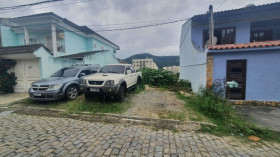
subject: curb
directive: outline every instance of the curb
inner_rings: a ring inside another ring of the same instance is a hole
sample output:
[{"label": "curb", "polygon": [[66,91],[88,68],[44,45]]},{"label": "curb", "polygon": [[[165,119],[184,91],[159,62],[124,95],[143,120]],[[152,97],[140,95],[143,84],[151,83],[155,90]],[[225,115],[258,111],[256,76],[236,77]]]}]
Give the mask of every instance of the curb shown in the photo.
[{"label": "curb", "polygon": [[0,107],[8,107],[15,104],[19,103],[25,100],[30,99],[28,98],[24,98],[16,101],[12,101],[14,102],[4,104],[0,104]]},{"label": "curb", "polygon": [[[134,125],[140,125],[151,126],[159,129],[163,129],[174,130],[174,129],[182,131],[197,131],[201,129],[201,125],[206,125],[214,127],[216,127],[216,125],[212,123],[205,122],[191,121],[184,121],[168,119],[149,118],[137,116],[122,115],[118,114],[104,113],[81,112],[78,114],[62,114],[68,111],[65,110],[57,109],[40,108],[32,107],[23,107],[11,106],[9,107],[0,107],[0,108],[9,109],[14,109],[16,114],[17,113],[38,116],[59,117],[70,118],[80,120],[95,122],[119,123],[122,123]],[[40,114],[38,115],[39,112],[31,111],[34,110],[40,111]],[[48,111],[53,111],[51,112]]]}]

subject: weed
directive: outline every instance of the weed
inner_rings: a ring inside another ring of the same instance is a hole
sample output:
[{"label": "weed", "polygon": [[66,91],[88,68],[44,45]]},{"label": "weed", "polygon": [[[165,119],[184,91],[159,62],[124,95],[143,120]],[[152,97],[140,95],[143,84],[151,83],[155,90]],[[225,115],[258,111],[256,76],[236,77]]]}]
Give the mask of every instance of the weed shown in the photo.
[{"label": "weed", "polygon": [[123,102],[116,102],[111,98],[113,97],[106,97],[106,99],[105,100],[100,98],[94,99],[90,101],[86,100],[83,95],[80,96],[76,99],[72,101],[63,100],[49,101],[44,102],[37,101],[33,101],[29,99],[25,100],[26,101],[20,102],[24,105],[32,106],[36,107],[49,108],[62,109],[66,110],[68,114],[83,112],[88,112],[97,113],[95,112],[104,113],[120,113],[124,111],[128,108],[130,107],[130,101],[129,97],[133,94],[137,94],[141,92],[145,89],[145,86],[142,84],[138,85],[137,85],[135,89],[128,92],[127,99]]},{"label": "weed", "polygon": [[44,102],[40,102],[29,100],[22,102],[25,105],[33,106],[37,107],[50,108],[62,109],[66,110],[70,115],[72,113],[87,112],[85,111],[94,113],[98,112],[103,113],[120,113],[126,110],[130,105],[130,100],[126,100],[123,102],[116,102],[110,99],[110,100],[105,101],[99,100],[95,100],[89,101],[85,99],[83,95],[72,101],[60,100],[56,101]]},{"label": "weed", "polygon": [[158,70],[147,68],[143,68],[145,69],[141,69],[143,77],[142,81],[143,81],[144,84],[147,84],[151,86],[161,87],[166,88],[172,91],[190,91],[191,89],[191,85],[189,81],[183,80],[179,80],[179,79],[178,75],[172,73],[172,72],[165,70],[161,70],[163,69]]},{"label": "weed", "polygon": [[160,130],[156,127],[152,127],[151,130],[155,131],[159,131]]},{"label": "weed", "polygon": [[181,120],[185,120],[186,116],[187,115],[183,112],[168,111],[163,111],[165,112],[160,112],[159,115],[160,118],[163,119],[170,119]]},{"label": "weed", "polygon": [[218,135],[232,135],[246,137],[251,135],[255,135],[265,140],[272,140],[280,142],[280,135],[268,129],[265,129],[258,127],[252,123],[244,120],[236,114],[233,108],[230,104],[228,100],[225,99],[220,95],[216,93],[210,88],[204,88],[199,92],[197,96],[193,97],[186,97],[178,92],[178,97],[186,102],[187,106],[198,112],[203,113],[209,120],[217,125],[217,127],[202,125],[202,132],[207,132],[212,133]]},{"label": "weed", "polygon": [[138,94],[145,90],[145,86],[142,82],[141,84],[137,85],[136,86],[133,90],[129,91],[128,94]]},{"label": "weed", "polygon": [[173,129],[172,132],[174,133],[178,133],[179,131],[177,129]]}]

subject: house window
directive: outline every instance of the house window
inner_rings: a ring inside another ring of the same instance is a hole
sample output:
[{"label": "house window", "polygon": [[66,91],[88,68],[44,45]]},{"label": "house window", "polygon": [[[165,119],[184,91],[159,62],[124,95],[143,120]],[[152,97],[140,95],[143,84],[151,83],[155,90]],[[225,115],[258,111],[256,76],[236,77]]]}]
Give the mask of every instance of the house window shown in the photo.
[{"label": "house window", "polygon": [[[227,28],[222,28],[214,29],[214,36],[217,37],[217,43],[216,43],[217,45],[228,44],[234,44],[235,42],[236,31],[235,27],[229,27]],[[208,30],[204,30],[203,33],[203,45],[204,47],[206,43],[209,39],[209,32]]]},{"label": "house window", "polygon": [[95,43],[93,43],[93,47],[96,48],[97,48],[97,44]]},{"label": "house window", "polygon": [[[29,38],[29,45],[39,44],[38,43],[38,42],[37,38]],[[24,38],[24,45],[26,45],[26,42]]]},{"label": "house window", "polygon": [[37,42],[37,38],[29,38],[29,43],[30,45],[35,44],[39,43]]},{"label": "house window", "polygon": [[273,40],[273,30],[271,29],[267,29],[269,30],[259,30],[251,31],[250,36],[250,42],[265,41],[269,41]]},{"label": "house window", "polygon": [[279,18],[277,19],[269,20],[253,22],[250,25],[250,42],[268,41],[276,40],[280,40],[280,20]]}]

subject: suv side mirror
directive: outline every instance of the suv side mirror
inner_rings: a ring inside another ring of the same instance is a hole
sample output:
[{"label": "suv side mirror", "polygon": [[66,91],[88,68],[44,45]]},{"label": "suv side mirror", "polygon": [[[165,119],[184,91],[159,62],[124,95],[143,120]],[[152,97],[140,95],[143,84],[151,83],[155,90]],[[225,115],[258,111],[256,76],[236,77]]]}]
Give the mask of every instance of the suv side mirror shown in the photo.
[{"label": "suv side mirror", "polygon": [[80,73],[78,77],[82,77],[86,75],[85,73]]},{"label": "suv side mirror", "polygon": [[130,70],[126,70],[126,74],[131,74],[133,72]]}]

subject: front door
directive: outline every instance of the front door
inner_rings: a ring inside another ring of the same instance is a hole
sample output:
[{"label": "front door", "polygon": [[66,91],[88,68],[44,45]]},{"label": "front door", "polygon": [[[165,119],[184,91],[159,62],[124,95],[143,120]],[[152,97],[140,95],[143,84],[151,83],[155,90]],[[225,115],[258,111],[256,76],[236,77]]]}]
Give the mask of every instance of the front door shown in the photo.
[{"label": "front door", "polygon": [[228,60],[227,63],[227,76],[226,81],[235,81],[238,83],[238,87],[236,88],[227,88],[226,94],[229,99],[234,99],[243,100],[245,99],[246,87],[246,74],[247,60]]}]

